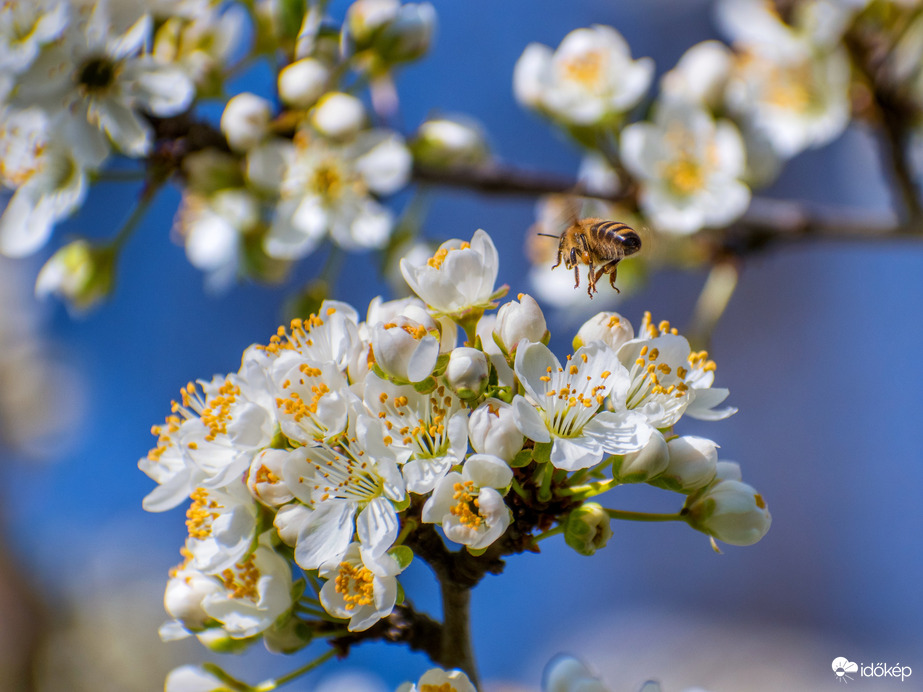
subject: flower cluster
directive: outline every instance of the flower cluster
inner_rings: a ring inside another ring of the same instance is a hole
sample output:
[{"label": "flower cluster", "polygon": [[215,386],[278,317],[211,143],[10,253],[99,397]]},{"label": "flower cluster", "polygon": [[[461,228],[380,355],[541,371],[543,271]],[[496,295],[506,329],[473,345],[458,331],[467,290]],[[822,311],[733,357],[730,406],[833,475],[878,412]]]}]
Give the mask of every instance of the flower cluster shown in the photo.
[{"label": "flower cluster", "polygon": [[[215,2],[208,0],[162,0],[151,7],[108,0],[43,0],[32,3],[5,3],[0,12],[0,187],[13,193],[0,217],[0,253],[21,258],[38,250],[48,241],[56,224],[82,206],[90,184],[104,176],[113,155],[143,160],[144,200],[169,178],[179,181],[183,197],[176,217],[174,237],[185,246],[188,260],[206,274],[206,287],[219,291],[241,277],[280,281],[291,263],[306,256],[326,239],[347,250],[384,248],[395,229],[395,216],[383,199],[407,185],[414,155],[432,167],[484,161],[488,154],[479,125],[449,116],[424,122],[409,145],[397,131],[373,123],[387,121],[398,105],[392,72],[427,53],[435,29],[435,13],[430,3],[403,4],[398,0],[355,0],[338,23],[324,14],[325,3]],[[111,290],[118,249],[137,220],[133,215],[112,242],[99,246],[82,239],[61,249],[42,281],[41,294],[57,294],[79,311],[96,305]],[[265,57],[276,73],[266,94],[239,93],[227,99],[229,81],[239,68]],[[218,97],[226,100],[219,123],[199,122],[193,114],[201,101]],[[356,84],[368,85],[372,110],[368,111]],[[123,164],[115,177],[132,179]]]},{"label": "flower cluster", "polygon": [[195,634],[210,647],[224,648],[262,636],[271,648],[290,651],[314,637],[366,631],[402,603],[398,577],[414,555],[429,562],[441,558],[432,541],[460,547],[475,561],[535,548],[540,540],[560,532],[578,553],[590,555],[606,543],[610,519],[637,517],[590,501],[622,483],[647,482],[681,494],[685,506],[671,517],[730,544],[749,545],[764,536],[770,521],[763,498],[741,481],[738,466],[718,461],[714,441],[675,434],[674,427],[684,414],[703,420],[724,419],[736,410],[722,405],[728,390],[713,387],[715,364],[664,322],[655,325],[647,314],[636,335],[629,321],[614,313],[600,313],[577,331],[572,354],[560,359],[547,346],[550,336],[540,306],[527,294],[496,308],[506,288],[495,289],[499,258],[490,236],[479,229],[469,241],[449,240],[425,261],[402,260],[401,270],[417,297],[370,303],[364,322],[350,305],[326,300],[318,313],[280,329],[267,343],[246,349],[239,371],[186,385],[164,424],[153,428],[158,443],[138,465],[159,485],[143,501],[149,511],[169,510],[190,498],[183,564],[173,570],[164,601],[173,620],[162,628],[164,638]]},{"label": "flower cluster", "polygon": [[[687,262],[695,256],[695,247],[681,239],[703,229],[727,227],[741,217],[750,205],[753,189],[772,183],[786,161],[803,151],[830,143],[844,131],[854,115],[880,118],[854,96],[873,87],[868,77],[872,72],[903,111],[904,127],[916,128],[923,119],[923,73],[920,69],[923,23],[914,13],[913,3],[812,0],[775,4],[761,0],[724,0],[716,4],[717,23],[730,43],[711,40],[694,45],[660,78],[658,93],[649,95],[654,68],[649,58],[632,59],[628,43],[614,28],[598,25],[569,32],[556,49],[531,43],[517,60],[512,88],[520,104],[540,113],[569,135],[587,154],[580,183],[594,194],[623,200],[593,215],[627,222],[630,217],[668,239],[654,261]],[[537,270],[532,286],[557,303],[564,303],[571,284],[548,277],[548,271]],[[561,235],[561,220],[581,217],[574,201],[568,213],[558,215],[556,227],[540,219],[543,234]],[[543,240],[533,253],[537,267],[549,263],[552,241]],[[885,46],[897,48],[884,59]]]}]

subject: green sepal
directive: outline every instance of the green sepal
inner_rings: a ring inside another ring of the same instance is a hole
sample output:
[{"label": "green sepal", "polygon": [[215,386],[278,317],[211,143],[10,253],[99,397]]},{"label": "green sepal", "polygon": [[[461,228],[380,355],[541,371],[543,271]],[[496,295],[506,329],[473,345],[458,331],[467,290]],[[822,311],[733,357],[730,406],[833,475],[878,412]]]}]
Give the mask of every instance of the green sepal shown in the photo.
[{"label": "green sepal", "polygon": [[532,461],[533,455],[533,449],[526,448],[517,453],[509,463],[512,468],[518,468],[526,466]]},{"label": "green sepal", "polygon": [[430,376],[421,381],[413,384],[414,389],[421,394],[428,394],[436,389],[437,384],[435,378]]},{"label": "green sepal", "polygon": [[402,571],[410,565],[414,556],[412,549],[404,545],[399,545],[391,548],[388,552],[398,563]]},{"label": "green sepal", "polygon": [[451,356],[451,353],[445,353],[438,356],[434,370],[432,374],[435,376],[439,376],[443,374],[447,366]]},{"label": "green sepal", "polygon": [[279,0],[277,5],[280,31],[284,37],[293,39],[297,37],[303,23],[306,10],[306,0]]},{"label": "green sepal", "polygon": [[307,585],[306,579],[301,578],[293,582],[291,590],[292,601],[296,601],[300,600],[306,589]]},{"label": "green sepal", "polygon": [[277,424],[270,443],[270,448],[275,449],[288,450],[294,448],[290,441],[281,430],[281,427]]},{"label": "green sepal", "polygon": [[539,463],[550,463],[550,456],[553,444],[553,442],[540,443],[536,442],[532,451],[532,458]]},{"label": "green sepal", "polygon": [[493,301],[499,300],[507,295],[510,289],[509,285],[504,284],[504,285],[500,287],[490,296],[490,300]]},{"label": "green sepal", "polygon": [[410,504],[410,498],[409,493],[405,493],[405,495],[403,499],[399,501],[392,501],[392,504],[397,512],[401,512],[406,510]]},{"label": "green sepal", "polygon": [[510,355],[507,349],[502,341],[495,331],[491,335],[494,342],[500,350],[504,357],[509,361]]},{"label": "green sepal", "polygon": [[474,549],[469,546],[467,550],[472,556],[477,557],[482,555],[486,552],[487,548]]},{"label": "green sepal", "polygon": [[403,588],[400,582],[396,580],[397,591],[395,605],[402,605],[405,600],[405,593]]}]

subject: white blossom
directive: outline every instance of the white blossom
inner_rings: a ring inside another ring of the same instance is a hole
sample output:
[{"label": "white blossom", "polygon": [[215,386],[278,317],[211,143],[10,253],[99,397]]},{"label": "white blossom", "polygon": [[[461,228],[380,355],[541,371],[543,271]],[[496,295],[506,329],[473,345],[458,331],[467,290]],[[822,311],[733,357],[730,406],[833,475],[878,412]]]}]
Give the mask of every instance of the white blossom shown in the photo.
[{"label": "white blossom", "polygon": [[364,631],[380,619],[390,614],[396,603],[398,588],[396,576],[402,571],[401,566],[395,558],[387,553],[374,557],[357,542],[350,544],[342,558],[320,565],[319,577],[327,580],[320,591],[320,601],[326,611],[335,617],[349,619],[348,631]]},{"label": "white blossom", "polygon": [[397,688],[396,692],[427,692],[434,689],[444,692],[478,692],[474,686],[463,672],[459,670],[446,671],[438,668],[433,668],[425,672],[416,684],[411,682],[405,682]]},{"label": "white blossom", "polygon": [[714,121],[708,112],[680,101],[665,101],[660,103],[653,123],[636,123],[626,127],[621,134],[621,153],[624,164],[640,181],[640,203],[643,210],[657,228],[668,233],[689,234],[705,227],[726,225],[743,214],[750,202],[750,191],[742,181],[745,171],[745,149],[739,132],[731,122],[724,120]]},{"label": "white blossom", "polygon": [[623,408],[614,411],[602,410],[606,398],[611,392],[615,401],[624,402],[629,386],[629,375],[611,350],[600,342],[593,342],[577,350],[563,365],[542,343],[521,345],[516,354],[515,371],[529,399],[518,394],[513,401],[515,421],[525,436],[539,443],[553,442],[550,459],[554,467],[571,471],[592,466],[600,462],[604,454],[622,454],[642,448],[647,443],[652,430],[642,417]]},{"label": "white blossom", "polygon": [[296,61],[286,66],[279,72],[278,83],[279,96],[284,103],[295,108],[306,109],[313,105],[326,90],[331,74],[330,68],[318,59],[307,57]]},{"label": "white blossom", "polygon": [[[307,256],[328,232],[337,244],[347,249],[381,247],[389,238],[393,225],[393,215],[372,194],[390,194],[400,189],[409,179],[411,157],[401,138],[395,133],[383,130],[364,132],[347,145],[337,145],[302,130],[296,136],[290,152],[280,156],[269,148],[261,152],[279,160],[275,167],[282,172],[279,190],[280,200],[263,247],[270,256],[283,259],[295,259]],[[272,169],[272,164],[253,165],[256,170]]]},{"label": "white blossom", "polygon": [[484,390],[487,385],[489,374],[489,366],[487,357],[483,351],[469,347],[460,347],[453,350],[450,354],[445,373],[446,381],[452,390],[460,396],[467,398],[479,396]]},{"label": "white blossom", "polygon": [[446,241],[426,263],[412,263],[406,257],[401,260],[401,271],[408,285],[431,309],[440,314],[456,315],[473,308],[482,308],[488,306],[494,293],[494,286],[499,269],[497,250],[488,234],[479,228],[474,234],[470,242],[465,242],[455,239]]},{"label": "white blossom", "polygon": [[476,549],[486,548],[504,533],[511,520],[511,513],[502,499],[512,481],[512,469],[501,459],[483,453],[468,456],[460,473],[454,471],[449,473],[437,483],[432,495],[426,502],[421,515],[424,522],[440,524],[448,540]]},{"label": "white blossom", "polygon": [[510,463],[523,447],[523,435],[516,424],[512,406],[498,399],[488,398],[469,415],[468,422],[468,433],[472,448],[478,453],[496,456]]},{"label": "white blossom", "polygon": [[577,29],[568,34],[554,52],[546,46],[535,43],[529,45],[517,62],[514,72],[514,93],[521,103],[545,112],[553,118],[572,125],[596,125],[625,112],[639,102],[649,87],[653,75],[654,65],[650,57],[632,61],[629,48],[623,37],[614,29],[608,26],[596,25],[590,28]]},{"label": "white blossom", "polygon": [[534,343],[546,340],[549,334],[546,325],[546,321],[541,309],[535,299],[526,294],[519,294],[518,298],[519,302],[513,301],[506,303],[499,308],[493,334],[498,343],[509,353],[514,353],[518,344],[524,339],[528,342]]}]

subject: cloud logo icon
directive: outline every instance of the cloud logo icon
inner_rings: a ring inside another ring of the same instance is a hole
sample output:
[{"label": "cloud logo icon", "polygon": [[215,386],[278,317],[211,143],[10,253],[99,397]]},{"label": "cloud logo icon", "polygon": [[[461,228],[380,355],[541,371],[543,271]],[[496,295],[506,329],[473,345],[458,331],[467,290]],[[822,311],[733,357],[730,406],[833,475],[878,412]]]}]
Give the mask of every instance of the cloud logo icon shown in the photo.
[{"label": "cloud logo icon", "polygon": [[843,657],[837,657],[832,662],[832,668],[837,678],[837,680],[845,683],[849,680],[854,679],[847,673],[854,673],[858,672],[858,665]]}]

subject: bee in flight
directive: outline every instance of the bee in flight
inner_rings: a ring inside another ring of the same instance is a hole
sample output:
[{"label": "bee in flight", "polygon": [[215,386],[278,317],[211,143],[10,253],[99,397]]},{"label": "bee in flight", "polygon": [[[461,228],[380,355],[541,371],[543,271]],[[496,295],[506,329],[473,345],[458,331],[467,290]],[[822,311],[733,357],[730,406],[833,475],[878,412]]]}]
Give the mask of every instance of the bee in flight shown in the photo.
[{"label": "bee in flight", "polygon": [[618,264],[623,259],[638,252],[641,248],[641,238],[634,230],[624,223],[597,218],[586,218],[575,221],[559,236],[543,233],[537,235],[559,238],[557,260],[552,269],[560,265],[563,259],[566,268],[575,270],[575,288],[579,287],[579,264],[588,265],[588,283],[587,292],[591,299],[596,291],[596,283],[604,274],[608,274],[610,285],[618,291],[615,285]]}]

